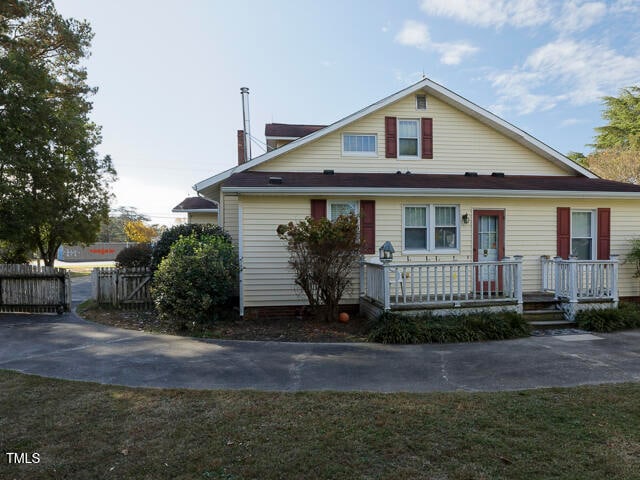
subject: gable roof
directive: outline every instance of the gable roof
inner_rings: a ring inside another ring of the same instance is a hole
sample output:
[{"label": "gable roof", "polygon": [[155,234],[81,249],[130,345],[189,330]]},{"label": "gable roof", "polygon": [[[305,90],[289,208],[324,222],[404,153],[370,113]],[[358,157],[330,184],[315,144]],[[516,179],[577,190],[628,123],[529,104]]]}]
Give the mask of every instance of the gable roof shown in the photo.
[{"label": "gable roof", "polygon": [[265,124],[265,137],[278,138],[300,138],[315,132],[327,126],[323,125],[315,125],[293,124],[273,123]]},{"label": "gable roof", "polygon": [[218,206],[217,202],[206,199],[202,197],[187,197],[175,207],[172,210],[172,212],[180,213],[181,212],[193,213],[194,212],[209,212],[209,213],[218,211]]},{"label": "gable roof", "polygon": [[198,191],[223,181],[233,174],[245,171],[263,163],[325,136],[363,117],[387,106],[414,92],[422,90],[432,95],[494,129],[557,165],[588,178],[598,178],[596,175],[517,127],[444,87],[428,78],[424,79],[404,89],[358,111],[328,126],[277,149],[266,153],[243,164],[236,166],[204,180],[194,185],[194,189]]},{"label": "gable roof", "polygon": [[329,174],[318,172],[272,172],[247,171],[234,174],[224,183],[223,190],[242,193],[277,194],[285,193],[300,194],[329,193],[345,195],[388,194],[398,195],[407,194],[443,195],[506,196],[551,196],[588,197],[627,197],[640,198],[640,185],[631,184],[602,179],[591,179],[584,176],[544,176],[495,174],[493,175],[441,174],[381,173],[335,173]]}]

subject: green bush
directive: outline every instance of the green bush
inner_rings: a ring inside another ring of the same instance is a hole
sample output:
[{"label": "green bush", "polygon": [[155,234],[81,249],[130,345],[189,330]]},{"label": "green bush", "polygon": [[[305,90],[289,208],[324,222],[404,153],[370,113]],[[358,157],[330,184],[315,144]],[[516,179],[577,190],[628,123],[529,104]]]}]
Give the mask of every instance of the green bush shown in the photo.
[{"label": "green bush", "polygon": [[164,231],[159,240],[154,244],[151,261],[151,267],[154,271],[159,266],[162,260],[168,255],[172,245],[182,237],[188,237],[195,234],[198,239],[207,236],[213,236],[220,237],[228,243],[232,242],[231,236],[220,226],[211,224],[180,224],[172,227]]},{"label": "green bush", "polygon": [[152,250],[150,244],[146,243],[139,243],[126,248],[119,252],[115,260],[117,268],[133,268],[148,267],[150,266]]},{"label": "green bush", "polygon": [[151,293],[156,308],[161,317],[196,322],[202,322],[214,319],[216,308],[227,303],[235,292],[239,268],[238,257],[231,243],[221,236],[199,236],[194,232],[191,236],[181,238],[173,244],[168,255],[161,262],[154,274]]},{"label": "green bush", "polygon": [[508,339],[528,336],[531,328],[521,315],[513,312],[485,313],[443,316],[436,316],[429,312],[417,315],[410,315],[398,313],[385,312],[372,326],[369,335],[369,340],[380,343],[399,344],[466,342]]},{"label": "green bush", "polygon": [[585,310],[577,313],[576,318],[576,322],[579,328],[590,331],[603,332],[609,332],[628,329],[640,328],[640,307],[632,303],[621,303],[617,309],[589,310]]},{"label": "green bush", "polygon": [[21,245],[17,245],[0,239],[0,264],[28,264],[32,256],[30,252]]}]

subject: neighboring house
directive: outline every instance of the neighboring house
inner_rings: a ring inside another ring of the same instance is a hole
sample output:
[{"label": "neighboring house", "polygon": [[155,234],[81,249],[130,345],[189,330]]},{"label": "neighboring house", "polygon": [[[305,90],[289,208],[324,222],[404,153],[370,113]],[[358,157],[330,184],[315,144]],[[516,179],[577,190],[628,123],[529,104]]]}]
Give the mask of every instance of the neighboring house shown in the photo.
[{"label": "neighboring house", "polygon": [[218,202],[201,197],[187,197],[182,202],[172,209],[172,212],[177,213],[187,213],[187,223],[202,224],[218,224]]},{"label": "neighboring house", "polygon": [[[343,302],[372,316],[384,309],[465,308],[522,308],[523,292],[552,292],[570,316],[587,302],[614,306],[620,297],[639,297],[639,281],[633,278],[634,267],[619,261],[628,252],[631,239],[640,236],[640,186],[604,180],[523,131],[427,78],[326,127],[278,125],[266,138],[276,148],[244,164],[239,150],[239,165],[194,185],[199,194],[220,203],[220,224],[234,237],[243,265],[240,292],[241,312],[248,316],[293,314],[307,301],[294,285],[285,243],[276,236],[276,225],[309,217],[335,217],[351,210],[361,214],[361,234],[366,243],[365,260],[358,276],[354,271],[354,289]],[[378,248],[387,240],[396,248],[393,263],[384,265],[378,260]]]}]

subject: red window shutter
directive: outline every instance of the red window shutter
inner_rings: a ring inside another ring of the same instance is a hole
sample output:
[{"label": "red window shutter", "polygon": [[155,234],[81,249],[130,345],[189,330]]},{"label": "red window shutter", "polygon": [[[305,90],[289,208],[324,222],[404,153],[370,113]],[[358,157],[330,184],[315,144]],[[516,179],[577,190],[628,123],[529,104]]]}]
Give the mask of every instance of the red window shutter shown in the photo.
[{"label": "red window shutter", "polygon": [[610,214],[611,216],[610,208],[599,208],[597,211],[597,260],[610,260]]},{"label": "red window shutter", "polygon": [[362,251],[363,254],[375,254],[375,201],[371,200],[361,200],[360,203],[361,225],[360,232],[361,230],[361,239],[364,244]]},{"label": "red window shutter", "polygon": [[422,136],[422,159],[433,159],[433,118],[422,118],[421,124]]},{"label": "red window shutter", "polygon": [[571,248],[571,232],[570,223],[571,217],[570,208],[566,207],[557,207],[557,255],[565,259],[569,259]]},{"label": "red window shutter", "polygon": [[316,220],[327,217],[327,204],[325,199],[311,199],[311,217]]},{"label": "red window shutter", "polygon": [[385,154],[386,158],[397,158],[397,126],[396,117],[385,117]]}]

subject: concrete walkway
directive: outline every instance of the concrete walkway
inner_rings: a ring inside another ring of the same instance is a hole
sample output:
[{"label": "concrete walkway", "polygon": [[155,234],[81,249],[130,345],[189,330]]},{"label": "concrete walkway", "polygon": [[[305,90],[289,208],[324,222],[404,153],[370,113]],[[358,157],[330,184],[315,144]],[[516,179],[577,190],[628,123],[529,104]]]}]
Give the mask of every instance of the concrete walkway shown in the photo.
[{"label": "concrete walkway", "polygon": [[24,315],[0,314],[0,368],[52,377],[132,386],[219,389],[376,391],[382,392],[479,391],[490,391],[619,382],[640,380],[640,330],[611,334],[527,338],[518,340],[469,344],[394,346],[370,344],[319,344],[201,340],[123,330],[86,322],[73,314],[55,315]]}]

